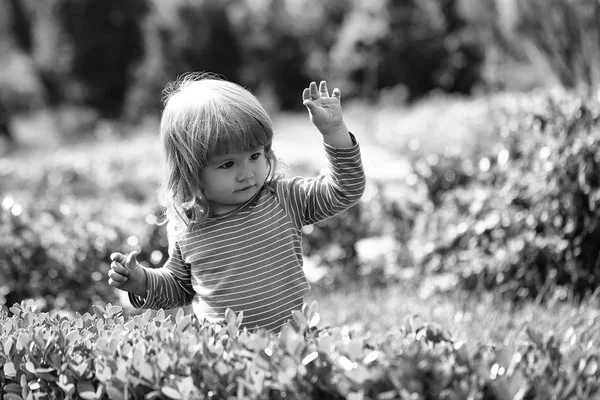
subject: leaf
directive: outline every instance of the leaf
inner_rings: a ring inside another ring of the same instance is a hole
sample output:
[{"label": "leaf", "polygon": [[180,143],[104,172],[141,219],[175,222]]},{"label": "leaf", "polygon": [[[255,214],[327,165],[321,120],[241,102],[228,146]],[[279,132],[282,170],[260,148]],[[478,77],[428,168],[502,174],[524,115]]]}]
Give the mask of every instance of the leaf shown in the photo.
[{"label": "leaf", "polygon": [[375,351],[370,351],[364,358],[362,361],[362,362],[364,365],[368,365],[372,363],[378,359],[380,354],[377,350],[373,350]]},{"label": "leaf", "polygon": [[135,367],[144,361],[145,357],[146,349],[146,345],[145,347],[144,343],[140,343],[140,344],[134,347],[133,350],[132,355],[132,359],[134,367]]},{"label": "leaf", "polygon": [[179,333],[183,333],[191,324],[191,315],[185,315],[177,324],[177,329]]},{"label": "leaf", "polygon": [[169,368],[171,364],[171,360],[169,356],[169,355],[164,352],[160,352],[157,358],[157,364],[161,371],[166,372]]},{"label": "leaf", "polygon": [[66,335],[65,340],[68,346],[80,339],[80,335],[78,331],[76,330],[72,330]]},{"label": "leaf", "polygon": [[297,367],[294,361],[287,355],[282,361],[282,367],[278,370],[277,375],[277,381],[284,386],[288,386],[292,385],[293,381],[297,374]]},{"label": "leaf", "polygon": [[363,365],[359,364],[356,367],[346,372],[346,376],[361,386],[370,376],[369,372]]},{"label": "leaf", "polygon": [[154,318],[155,321],[158,322],[163,322],[165,319],[165,312],[163,309],[159,309],[156,314]]},{"label": "leaf", "polygon": [[3,348],[4,346],[4,354],[10,357],[11,359],[14,354],[13,349],[14,351],[14,339],[11,337],[9,337],[5,342]]},{"label": "leaf", "polygon": [[308,325],[307,319],[306,318],[302,312],[295,310],[292,313],[293,319],[300,332],[303,333],[306,329]]},{"label": "leaf", "polygon": [[142,362],[137,366],[137,370],[139,371],[141,377],[145,379],[145,380],[149,382],[153,382],[154,375],[154,371],[151,365],[147,362]]},{"label": "leaf", "polygon": [[514,351],[512,349],[505,347],[500,347],[495,350],[496,357],[496,361],[499,365],[501,367],[505,370],[510,366]]},{"label": "leaf", "polygon": [[240,311],[237,316],[235,324],[238,331],[241,326],[243,319],[243,315],[244,317],[243,311]]},{"label": "leaf", "polygon": [[183,395],[184,398],[190,398],[190,394],[194,391],[194,383],[193,378],[188,376],[189,377],[184,378],[177,384],[179,392]]},{"label": "leaf", "polygon": [[35,368],[36,368],[33,362],[29,361],[27,361],[25,365],[25,369],[29,372],[31,373],[35,373]]},{"label": "leaf", "polygon": [[351,339],[347,347],[347,352],[350,359],[354,361],[357,360],[364,358],[363,342],[357,339]]},{"label": "leaf", "polygon": [[23,400],[23,399],[20,395],[13,393],[7,393],[3,395],[3,400]]},{"label": "leaf", "polygon": [[20,351],[26,348],[30,344],[31,340],[31,336],[24,332],[20,332],[17,338],[17,351]]},{"label": "leaf", "polygon": [[94,312],[98,318],[103,319],[105,318],[105,309],[100,306],[96,304],[94,304],[93,303],[92,308]]},{"label": "leaf", "polygon": [[9,383],[11,384],[7,384],[4,388],[5,392],[8,393],[20,394],[21,392],[21,387],[19,384],[13,383]]},{"label": "leaf", "polygon": [[318,350],[327,354],[331,353],[335,347],[334,340],[332,336],[326,335],[327,336],[322,336],[317,339],[318,341]]},{"label": "leaf", "polygon": [[291,355],[295,357],[299,357],[305,347],[305,343],[303,337],[298,333],[290,325],[286,325],[283,330],[281,334],[280,341],[280,345]]},{"label": "leaf", "polygon": [[124,395],[123,390],[119,390],[117,387],[110,385],[109,384],[106,388],[106,393],[110,400],[124,400],[125,396]]},{"label": "leaf", "polygon": [[44,379],[48,381],[56,381],[58,380],[58,376],[56,374],[56,370],[53,368],[36,368],[35,372],[38,377]]},{"label": "leaf", "polygon": [[127,331],[131,332],[135,329],[136,325],[135,321],[133,320],[128,320],[124,325]]},{"label": "leaf", "polygon": [[544,345],[544,337],[542,333],[539,330],[528,327],[527,326],[526,331],[526,332],[528,336],[534,343],[538,348],[543,349]]},{"label": "leaf", "polygon": [[111,305],[107,307],[107,311],[106,311],[109,317],[117,317],[121,315],[123,311],[123,309],[121,306],[115,305]]},{"label": "leaf", "polygon": [[232,309],[228,308],[227,308],[224,315],[225,319],[228,325],[233,324],[235,323],[236,317],[235,313]]},{"label": "leaf", "polygon": [[311,328],[316,327],[319,323],[321,319],[320,314],[318,313],[313,313],[311,317],[308,322],[308,326]]},{"label": "leaf", "polygon": [[176,314],[175,319],[176,324],[179,325],[184,316],[184,313],[183,308],[179,308],[179,309]]},{"label": "leaf", "polygon": [[344,356],[339,356],[336,360],[339,366],[343,369],[347,371],[349,371],[353,369],[355,365],[355,363],[354,363],[346,357]]},{"label": "leaf", "polygon": [[140,320],[140,324],[137,326],[142,327],[143,327],[147,325],[150,320],[151,316],[151,310],[147,310],[146,312],[141,315]]},{"label": "leaf", "polygon": [[4,364],[3,370],[5,375],[8,377],[12,378],[16,377],[16,370],[13,363],[11,362],[6,362],[8,363]]},{"label": "leaf", "polygon": [[182,399],[181,395],[177,389],[170,386],[163,386],[161,389],[161,393],[167,397],[171,399],[176,400]]},{"label": "leaf", "polygon": [[94,387],[90,381],[86,380],[82,381],[77,382],[77,391],[80,397],[85,400],[93,400],[98,398]]},{"label": "leaf", "polygon": [[13,306],[9,308],[9,311],[13,313],[15,316],[19,317],[20,315],[23,310],[19,304],[14,304]]},{"label": "leaf", "polygon": [[252,385],[253,383],[253,388],[256,393],[262,393],[264,388],[264,384],[266,373],[264,369],[259,368],[255,366],[253,366],[250,370],[250,374]]},{"label": "leaf", "polygon": [[4,321],[4,326],[5,332],[7,335],[11,333],[13,326],[14,325],[13,320],[9,319],[9,320]]},{"label": "leaf", "polygon": [[310,353],[303,358],[301,362],[304,365],[306,365],[317,359],[319,355],[318,352],[315,351]]},{"label": "leaf", "polygon": [[153,322],[146,325],[146,334],[150,336],[153,336],[156,331],[156,326]]}]

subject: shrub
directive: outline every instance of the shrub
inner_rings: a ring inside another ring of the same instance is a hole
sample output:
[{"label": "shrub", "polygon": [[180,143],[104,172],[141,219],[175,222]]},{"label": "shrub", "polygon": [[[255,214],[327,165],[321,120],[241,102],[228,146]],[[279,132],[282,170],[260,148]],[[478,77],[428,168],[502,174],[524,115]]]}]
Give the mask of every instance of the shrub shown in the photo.
[{"label": "shrub", "polygon": [[[115,172],[127,167],[124,162],[101,156],[102,162],[88,164],[88,160],[79,160],[73,165],[68,164],[51,166],[47,164],[25,176],[20,174],[25,170],[19,168],[2,176],[0,187],[0,289],[0,306],[13,304],[25,299],[35,299],[42,310],[65,309],[76,311],[88,310],[93,303],[116,302],[116,290],[107,284],[110,253],[116,251],[126,252],[135,249],[141,251],[140,258],[149,265],[159,265],[166,260],[166,242],[164,228],[156,225],[153,212],[154,208],[150,195],[155,187],[151,182],[141,183],[139,174],[133,180],[130,175],[116,177]],[[137,166],[130,168],[149,168],[145,162],[136,159],[131,161]]]},{"label": "shrub", "polygon": [[543,298],[553,294],[556,286],[565,287],[574,297],[582,297],[596,290],[600,282],[598,267],[600,260],[600,231],[597,226],[600,215],[600,182],[597,173],[600,163],[600,136],[598,132],[600,109],[594,101],[584,102],[577,97],[563,92],[554,92],[537,98],[533,96],[518,110],[508,110],[498,122],[500,134],[504,136],[503,147],[499,152],[482,158],[481,168],[472,178],[472,184],[445,193],[442,203],[431,216],[426,229],[414,234],[429,251],[420,262],[429,270],[451,270],[463,276],[466,286],[472,289],[493,289],[514,300],[522,298]]},{"label": "shrub", "polygon": [[125,319],[119,306],[93,307],[93,314],[60,315],[36,312],[31,301],[11,306],[11,315],[0,313],[0,395],[9,400],[37,398],[56,399],[204,399],[239,398],[262,399],[284,398],[299,399],[375,399],[398,398],[457,399],[469,398],[496,399],[590,398],[600,393],[598,359],[594,349],[575,344],[567,351],[556,337],[528,329],[530,342],[516,348],[466,344],[453,340],[439,325],[426,323],[416,316],[406,318],[406,324],[382,338],[370,336],[360,337],[345,328],[319,328],[318,304],[306,305],[294,315],[295,324],[286,325],[280,335],[259,331],[238,330],[243,316],[227,311],[224,325],[201,322],[180,310],[173,319],[160,310],[153,315],[150,311]]}]

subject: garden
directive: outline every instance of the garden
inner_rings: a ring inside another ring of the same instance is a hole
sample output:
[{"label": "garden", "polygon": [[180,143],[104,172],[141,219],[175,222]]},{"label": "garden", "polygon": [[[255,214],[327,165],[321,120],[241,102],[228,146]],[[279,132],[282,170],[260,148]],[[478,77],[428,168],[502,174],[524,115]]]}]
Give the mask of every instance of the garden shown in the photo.
[{"label": "garden", "polygon": [[[600,228],[600,97],[600,52],[593,44],[598,35],[600,5],[592,1],[500,1],[349,2],[329,0],[315,6],[307,1],[136,1],[112,2],[59,0],[41,5],[29,0],[15,0],[5,6],[1,45],[13,55],[2,60],[0,162],[0,394],[2,400],[57,399],[587,399],[600,397]],[[122,293],[107,284],[111,252],[137,250],[144,266],[159,268],[168,257],[166,228],[158,223],[163,208],[157,196],[160,172],[158,133],[161,91],[165,81],[189,70],[212,70],[252,89],[271,112],[276,130],[275,151],[283,160],[286,175],[317,175],[324,164],[319,141],[300,103],[300,92],[307,82],[324,78],[342,88],[344,112],[363,149],[368,185],[360,203],[336,217],[304,228],[305,271],[313,288],[303,307],[280,334],[239,329],[244,315],[228,312],[222,325],[199,320],[187,309],[144,311],[133,309]]]}]

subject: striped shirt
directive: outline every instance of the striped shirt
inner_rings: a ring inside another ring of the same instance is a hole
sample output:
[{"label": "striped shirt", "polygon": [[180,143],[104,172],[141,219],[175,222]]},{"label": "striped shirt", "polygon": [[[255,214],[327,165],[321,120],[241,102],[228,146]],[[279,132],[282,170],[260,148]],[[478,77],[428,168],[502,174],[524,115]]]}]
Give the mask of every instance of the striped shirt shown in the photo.
[{"label": "striped shirt", "polygon": [[303,272],[302,239],[302,226],[312,224],[332,216],[350,207],[360,199],[365,187],[365,178],[358,145],[353,137],[354,144],[352,148],[338,149],[324,144],[329,166],[327,172],[313,178],[280,179],[264,186],[254,198],[236,210],[226,214],[208,218],[201,226],[186,232],[171,244],[169,258],[163,267],[155,269],[145,268],[148,285],[146,298],[130,294],[130,302],[136,308],[167,309],[192,304],[195,313],[200,320],[222,321],[227,307],[237,313],[243,311],[242,325],[250,329],[259,327],[278,332],[284,323],[291,318],[291,310],[301,310],[304,297],[311,289]]}]

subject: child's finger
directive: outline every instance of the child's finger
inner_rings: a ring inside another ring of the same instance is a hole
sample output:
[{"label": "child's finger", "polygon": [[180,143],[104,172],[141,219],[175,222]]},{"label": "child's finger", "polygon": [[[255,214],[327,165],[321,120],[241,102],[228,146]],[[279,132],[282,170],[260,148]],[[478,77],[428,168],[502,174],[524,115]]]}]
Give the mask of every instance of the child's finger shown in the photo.
[{"label": "child's finger", "polygon": [[320,92],[320,96],[325,97],[329,97],[328,89],[327,87],[326,80],[325,82],[324,80],[320,82],[319,91]]},{"label": "child's finger", "polygon": [[112,279],[113,278],[109,278],[108,282],[110,286],[117,287],[117,288],[123,285],[124,282],[117,281]]},{"label": "child's finger", "polygon": [[123,283],[127,281],[128,280],[127,276],[125,276],[113,270],[110,270],[108,273],[109,281],[111,280],[115,282]]},{"label": "child's finger", "polygon": [[339,88],[335,88],[332,93],[333,97],[338,98],[336,99],[341,100],[341,90]]},{"label": "child's finger", "polygon": [[111,263],[111,270],[109,271],[109,275],[111,271],[117,272],[115,273],[125,276],[129,275],[129,269],[124,266],[120,263],[116,262],[112,262],[114,263]]},{"label": "child's finger", "polygon": [[110,255],[111,262],[112,261],[114,261],[122,263],[124,260],[124,255],[118,252],[115,252]]},{"label": "child's finger", "polygon": [[302,94],[303,102],[304,103],[306,101],[310,101],[311,99],[310,89],[309,88],[305,88],[307,89],[304,89]]},{"label": "child's finger", "polygon": [[307,108],[311,115],[314,115],[318,113],[318,106],[310,99],[306,99],[303,101],[303,105]]},{"label": "child's finger", "polygon": [[127,256],[125,264],[126,265],[128,269],[137,269],[137,261],[136,257],[139,252],[137,251],[133,251]]},{"label": "child's finger", "polygon": [[320,94],[316,82],[312,81],[309,86],[310,94],[311,98],[314,100],[320,98]]}]

